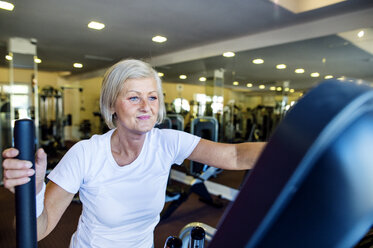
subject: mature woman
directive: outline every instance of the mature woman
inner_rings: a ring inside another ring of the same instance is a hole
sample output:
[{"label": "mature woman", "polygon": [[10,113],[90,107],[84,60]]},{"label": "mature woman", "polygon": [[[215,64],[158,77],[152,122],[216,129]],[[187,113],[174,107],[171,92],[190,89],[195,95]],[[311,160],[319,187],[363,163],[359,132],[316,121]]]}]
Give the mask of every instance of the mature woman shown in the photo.
[{"label": "mature woman", "polygon": [[37,211],[38,217],[37,223],[38,239],[42,239],[52,231],[78,191],[83,207],[78,226],[70,242],[70,247],[141,247],[150,248],[153,244],[153,231],[159,220],[159,215],[164,205],[168,175],[172,164],[181,164],[186,158],[220,168],[231,170],[251,169],[264,144],[260,143],[225,144],[212,142],[181,131],[154,128],[154,124],[161,122],[165,114],[161,80],[149,64],[136,60],[124,60],[111,67],[105,75],[103,82],[100,101],[102,115],[111,130],[101,135],[95,135],[88,140],[80,141],[71,148],[48,176],[50,180],[46,187],[44,182],[47,160],[45,152],[41,149],[36,152],[36,172],[30,168],[31,162],[14,159],[19,152],[12,148],[3,151],[4,186],[14,193],[14,187],[28,182],[30,176],[36,173]]}]

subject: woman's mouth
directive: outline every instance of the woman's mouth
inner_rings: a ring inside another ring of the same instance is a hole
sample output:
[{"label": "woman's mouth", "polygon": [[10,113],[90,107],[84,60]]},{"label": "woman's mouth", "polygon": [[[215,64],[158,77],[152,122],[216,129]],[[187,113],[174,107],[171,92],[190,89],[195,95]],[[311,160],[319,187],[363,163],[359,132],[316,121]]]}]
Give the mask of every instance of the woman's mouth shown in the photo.
[{"label": "woman's mouth", "polygon": [[150,119],[150,115],[144,115],[136,117],[141,120],[146,120]]}]

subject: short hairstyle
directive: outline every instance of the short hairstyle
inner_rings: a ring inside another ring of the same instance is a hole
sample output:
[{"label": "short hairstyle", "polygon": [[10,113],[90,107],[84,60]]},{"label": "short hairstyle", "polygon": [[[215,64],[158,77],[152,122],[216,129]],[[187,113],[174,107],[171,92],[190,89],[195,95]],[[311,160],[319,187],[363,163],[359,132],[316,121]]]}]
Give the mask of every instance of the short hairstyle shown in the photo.
[{"label": "short hairstyle", "polygon": [[106,71],[103,81],[101,90],[100,101],[100,108],[102,116],[109,128],[112,129],[117,126],[116,121],[113,117],[112,109],[114,106],[115,102],[125,83],[129,79],[154,78],[156,82],[159,104],[159,110],[157,118],[157,123],[162,123],[165,115],[164,94],[163,96],[162,84],[161,80],[157,73],[151,66],[151,65],[142,61],[133,59],[127,59],[119,62],[115,64]]}]

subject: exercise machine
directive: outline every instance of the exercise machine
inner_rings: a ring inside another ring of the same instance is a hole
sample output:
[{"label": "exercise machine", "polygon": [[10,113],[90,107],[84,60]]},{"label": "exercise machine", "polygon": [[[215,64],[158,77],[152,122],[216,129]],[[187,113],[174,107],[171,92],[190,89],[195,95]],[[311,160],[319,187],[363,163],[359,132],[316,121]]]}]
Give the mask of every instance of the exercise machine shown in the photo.
[{"label": "exercise machine", "polygon": [[167,116],[171,121],[171,129],[173,129],[183,131],[184,129],[184,117],[182,115],[178,114],[168,114]]},{"label": "exercise machine", "polygon": [[372,226],[373,222],[373,105],[373,89],[368,86],[334,80],[329,80],[320,84],[303,97],[286,115],[272,136],[235,200],[227,209],[217,227],[209,244],[208,248],[233,247],[339,247],[343,248],[354,247]]},{"label": "exercise machine", "polygon": [[[272,136],[234,202],[227,208],[209,244],[208,248],[237,247],[353,247],[365,235],[373,223],[373,116],[373,89],[368,86],[334,80],[329,80],[322,83],[303,97],[286,115]],[[28,232],[35,232],[29,228]]]},{"label": "exercise machine", "polygon": [[[186,201],[191,193],[194,193],[200,196],[200,200],[206,203],[216,207],[222,207],[223,205],[218,199],[214,199],[208,191],[206,187],[205,183],[209,178],[217,176],[222,170],[217,168],[206,165],[201,164],[194,161],[190,161],[190,166],[189,172],[194,178],[190,186],[186,187],[186,189],[182,189],[178,188],[177,190],[172,189],[172,187],[168,187],[167,196],[177,195],[177,197],[172,199],[172,201],[168,207],[162,212],[161,216],[161,220],[168,218],[182,203]],[[218,122],[215,118],[211,117],[198,117],[192,121],[191,126],[191,133],[200,137],[214,141],[218,141]],[[170,199],[169,197],[166,198]]]},{"label": "exercise machine", "polygon": [[171,129],[172,127],[172,123],[170,118],[169,117],[165,117],[162,123],[156,124],[155,127],[161,129]]},{"label": "exercise machine", "polygon": [[[191,134],[193,134],[202,138],[216,142],[218,141],[218,122],[216,118],[212,117],[204,116],[206,117],[199,117],[192,120],[191,127]],[[189,172],[192,175],[197,177],[207,170],[209,166],[194,161],[190,161],[190,165]]]}]

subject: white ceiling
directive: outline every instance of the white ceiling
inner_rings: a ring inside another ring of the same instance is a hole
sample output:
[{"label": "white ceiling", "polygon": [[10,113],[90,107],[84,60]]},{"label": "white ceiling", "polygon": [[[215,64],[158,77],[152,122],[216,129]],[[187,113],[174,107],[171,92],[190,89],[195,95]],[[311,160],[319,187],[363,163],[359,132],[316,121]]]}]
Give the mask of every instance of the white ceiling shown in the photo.
[{"label": "white ceiling", "polygon": [[[201,74],[210,75],[214,69],[225,69],[225,83],[231,86],[231,80],[237,79],[246,82],[270,84],[290,80],[293,88],[305,88],[316,80],[305,76],[294,75],[293,68],[299,65],[310,71],[319,70],[324,73],[369,79],[373,79],[373,57],[366,49],[362,49],[344,36],[335,34],[362,28],[373,28],[373,0],[352,0],[313,10],[296,14],[281,7],[268,0],[192,0],[188,1],[160,0],[149,1],[97,0],[13,0],[16,6],[14,12],[0,11],[0,66],[8,66],[4,58],[7,53],[7,44],[10,37],[37,38],[37,55],[43,61],[39,66],[39,70],[60,71],[71,71],[72,77],[81,78],[102,74],[106,68],[117,61],[128,57],[145,59],[165,73],[164,80],[178,82],[178,74],[189,74],[188,83],[198,83],[194,78]],[[101,31],[89,30],[86,26],[90,20],[102,21],[107,27]],[[166,36],[168,41],[162,44],[152,43],[151,38],[158,34]],[[260,67],[254,67],[250,60],[256,56],[265,58],[265,63]],[[288,65],[287,69],[281,72],[273,69],[275,64],[280,62]],[[231,58],[224,58],[220,55],[226,51],[235,51],[237,56]],[[72,69],[73,62],[80,62],[84,64],[83,69]],[[326,63],[319,63],[326,56]]]}]

